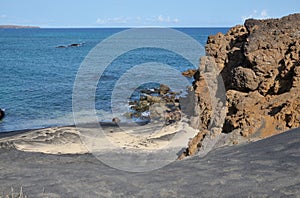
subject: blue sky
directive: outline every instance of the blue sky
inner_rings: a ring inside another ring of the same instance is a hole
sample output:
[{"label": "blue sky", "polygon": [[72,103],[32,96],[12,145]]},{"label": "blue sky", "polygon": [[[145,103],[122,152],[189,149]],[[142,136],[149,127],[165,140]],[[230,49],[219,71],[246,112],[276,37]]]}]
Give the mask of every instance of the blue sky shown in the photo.
[{"label": "blue sky", "polygon": [[198,0],[107,0],[36,0],[0,0],[0,24],[31,25],[35,25],[43,27],[141,27],[149,26],[176,27],[228,27],[238,24],[242,24],[245,18],[276,18],[293,13],[300,12],[300,0],[254,0],[250,1],[234,0],[209,0],[204,1]]}]

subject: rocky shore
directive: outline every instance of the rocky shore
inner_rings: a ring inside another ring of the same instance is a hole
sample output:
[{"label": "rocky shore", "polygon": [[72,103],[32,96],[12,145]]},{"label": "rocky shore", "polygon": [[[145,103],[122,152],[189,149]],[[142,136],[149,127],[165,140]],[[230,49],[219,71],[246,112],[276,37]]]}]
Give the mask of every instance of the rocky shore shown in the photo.
[{"label": "rocky shore", "polygon": [[[226,144],[236,144],[241,142],[257,140],[281,133],[289,129],[300,127],[300,14],[294,14],[278,19],[256,20],[252,19],[246,20],[244,25],[239,25],[232,28],[225,34],[220,33],[208,37],[206,48],[206,56],[202,57],[198,72],[194,77],[195,79],[193,87],[190,97],[195,98],[193,114],[190,117],[190,124],[200,131],[190,142],[188,147],[183,157],[187,155],[192,155],[200,148],[205,137],[213,137],[227,134]],[[223,86],[213,80],[218,78],[222,78]],[[226,104],[222,97],[223,91],[226,98]],[[217,118],[212,116],[214,112],[218,113]],[[206,92],[211,91],[210,97]],[[215,68],[212,72],[211,68]]]},{"label": "rocky shore", "polygon": [[180,93],[175,92],[171,90],[168,86],[164,84],[160,84],[159,86],[154,87],[145,89],[141,89],[137,94],[140,96],[136,99],[132,98],[131,97],[129,102],[130,110],[129,112],[125,113],[125,117],[135,120],[141,120],[155,122],[163,122],[167,125],[177,122],[181,120],[180,99]]},{"label": "rocky shore", "polygon": [[[184,152],[180,155],[179,159],[193,155],[201,150],[205,153],[216,147],[236,144],[263,139],[290,129],[300,127],[300,54],[300,14],[294,14],[278,19],[256,20],[252,19],[246,20],[244,25],[239,25],[232,28],[225,34],[220,33],[208,37],[206,48],[206,56],[202,57],[198,70],[189,69],[181,75],[194,78],[193,86],[189,89],[187,97],[182,98],[179,93],[175,93],[166,85],[161,84],[157,88],[141,90],[139,100],[133,100],[129,102],[132,111],[126,113],[126,117],[149,120],[162,123],[165,128],[161,131],[149,133],[145,137],[124,139],[124,133],[112,133],[115,129],[107,129],[108,137],[118,141],[121,147],[135,148],[146,141],[149,148],[157,148],[156,140],[181,131],[189,132],[197,135],[192,136]],[[12,147],[22,150],[50,153],[84,153],[88,152],[81,143],[78,131],[74,128],[63,127],[38,130],[25,135],[20,135],[16,137],[1,139],[1,148]],[[118,124],[121,120],[114,117],[113,122]],[[166,130],[175,130],[170,132]]]}]

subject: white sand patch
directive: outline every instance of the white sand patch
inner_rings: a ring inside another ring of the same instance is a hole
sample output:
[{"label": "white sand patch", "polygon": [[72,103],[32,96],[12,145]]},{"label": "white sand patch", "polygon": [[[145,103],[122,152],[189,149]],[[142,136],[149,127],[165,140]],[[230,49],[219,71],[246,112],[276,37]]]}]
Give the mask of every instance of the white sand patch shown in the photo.
[{"label": "white sand patch", "polygon": [[67,143],[63,144],[51,145],[43,143],[32,143],[25,142],[21,143],[16,143],[15,145],[16,149],[27,152],[38,152],[50,154],[81,154],[88,153],[88,151],[86,147],[82,144],[74,143]]},{"label": "white sand patch", "polygon": [[102,134],[100,133],[94,133],[86,128],[82,134],[83,143],[84,141],[90,151],[95,152],[95,151],[100,152],[109,149],[132,149],[143,152],[148,151],[159,151],[163,149],[178,148],[186,147],[190,138],[194,137],[198,130],[193,129],[183,122],[178,123],[162,127],[161,128],[156,125],[130,127],[112,128],[104,130]]},{"label": "white sand patch", "polygon": [[12,142],[15,148],[22,151],[33,152],[39,152],[51,154],[74,154],[91,153],[96,151],[101,152],[107,152],[108,150],[131,149],[135,149],[135,151],[147,152],[148,151],[158,151],[163,149],[176,148],[176,147],[181,148],[186,147],[190,138],[194,137],[197,131],[188,126],[186,123],[181,122],[160,128],[155,125],[136,126],[124,127],[104,127],[101,133],[98,129],[92,129],[86,128],[82,131],[80,128],[72,127],[57,127],[35,130],[28,132],[19,134],[11,137],[7,137],[0,139],[0,142]]}]

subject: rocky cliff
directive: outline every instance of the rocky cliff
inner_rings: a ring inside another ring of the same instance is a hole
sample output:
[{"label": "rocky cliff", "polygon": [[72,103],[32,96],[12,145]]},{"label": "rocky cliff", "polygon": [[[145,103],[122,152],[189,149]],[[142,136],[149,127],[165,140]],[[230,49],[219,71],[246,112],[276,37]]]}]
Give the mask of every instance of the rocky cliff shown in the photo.
[{"label": "rocky cliff", "polygon": [[[215,136],[221,134],[229,134],[231,143],[238,143],[241,139],[246,140],[256,140],[277,134],[292,128],[300,127],[300,14],[294,14],[278,19],[257,20],[251,19],[246,20],[244,25],[239,25],[232,28],[225,34],[219,33],[208,38],[206,48],[206,56],[202,57],[198,72],[194,76],[195,80],[192,92],[195,102],[195,107],[190,119],[192,126],[200,130],[199,134],[190,141],[189,147],[184,155],[191,155],[196,152],[205,136]],[[222,83],[217,79],[222,78]]]}]

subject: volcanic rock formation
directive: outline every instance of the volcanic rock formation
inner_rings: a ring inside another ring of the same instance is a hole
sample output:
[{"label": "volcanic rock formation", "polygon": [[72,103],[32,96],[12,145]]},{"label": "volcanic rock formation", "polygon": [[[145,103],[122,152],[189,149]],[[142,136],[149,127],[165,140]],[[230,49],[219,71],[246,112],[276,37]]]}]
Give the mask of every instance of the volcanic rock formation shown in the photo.
[{"label": "volcanic rock formation", "polygon": [[[232,28],[225,34],[219,33],[208,38],[206,48],[206,56],[201,58],[198,74],[194,75],[195,80],[192,92],[195,98],[195,107],[194,112],[190,118],[192,127],[199,129],[201,135],[197,135],[190,143],[185,155],[191,155],[196,152],[195,145],[201,146],[202,137],[221,134],[238,134],[239,138],[231,139],[232,143],[236,143],[241,136],[248,140],[255,140],[271,136],[285,131],[292,128],[300,127],[300,14],[294,14],[278,19],[257,20],[251,19],[246,20],[244,25],[239,25]],[[222,76],[223,84],[219,81]],[[226,96],[226,106],[224,99]],[[207,131],[205,135],[203,131]]]}]

